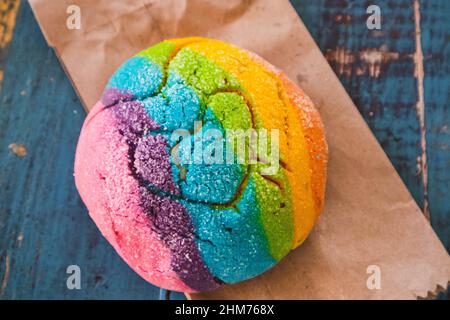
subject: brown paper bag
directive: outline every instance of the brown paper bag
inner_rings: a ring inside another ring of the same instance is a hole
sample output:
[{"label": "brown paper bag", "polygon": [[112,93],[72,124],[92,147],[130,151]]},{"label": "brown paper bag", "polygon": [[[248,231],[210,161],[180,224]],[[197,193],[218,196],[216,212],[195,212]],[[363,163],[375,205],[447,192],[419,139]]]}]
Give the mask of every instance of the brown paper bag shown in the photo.
[{"label": "brown paper bag", "polygon": [[[213,37],[227,41],[255,52],[284,71],[304,89],[319,109],[326,128],[330,151],[329,174],[324,212],[309,239],[268,272],[251,280],[235,285],[228,285],[213,292],[189,295],[191,299],[408,299],[424,297],[446,287],[450,278],[450,258],[338,80],[294,10],[288,1],[266,1],[236,0],[232,1],[170,0],[99,0],[61,0],[57,1],[29,0],[49,44],[54,48],[88,111],[99,98],[108,78],[121,63],[139,51],[166,38],[193,36]],[[81,17],[81,29],[67,29],[68,5],[79,5]],[[372,281],[379,271],[381,288],[377,288]]]}]

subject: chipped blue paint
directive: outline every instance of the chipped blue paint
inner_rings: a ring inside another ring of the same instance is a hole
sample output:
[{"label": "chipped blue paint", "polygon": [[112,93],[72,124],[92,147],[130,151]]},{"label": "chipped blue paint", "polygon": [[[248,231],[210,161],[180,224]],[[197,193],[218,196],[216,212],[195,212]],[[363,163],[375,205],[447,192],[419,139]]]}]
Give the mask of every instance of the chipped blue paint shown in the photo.
[{"label": "chipped blue paint", "polygon": [[424,82],[425,110],[428,167],[429,180],[428,191],[432,226],[446,247],[450,252],[450,187],[450,69],[450,48],[449,44],[450,28],[450,20],[448,16],[450,12],[450,1],[421,1],[421,7],[422,45],[424,54],[425,74]]}]

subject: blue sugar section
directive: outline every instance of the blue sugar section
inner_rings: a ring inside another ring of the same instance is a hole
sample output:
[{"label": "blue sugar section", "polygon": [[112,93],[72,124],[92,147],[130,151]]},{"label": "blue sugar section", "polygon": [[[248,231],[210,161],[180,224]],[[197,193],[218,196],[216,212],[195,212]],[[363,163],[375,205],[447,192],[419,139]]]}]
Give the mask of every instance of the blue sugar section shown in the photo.
[{"label": "blue sugar section", "polygon": [[[237,163],[236,159],[231,163],[226,163],[228,149],[226,147],[226,141],[224,137],[224,129],[216,122],[207,122],[201,129],[189,138],[185,138],[179,143],[175,153],[176,160],[173,153],[171,156],[172,170],[175,182],[180,186],[182,195],[188,200],[196,202],[202,202],[210,204],[225,204],[232,201],[238,191],[239,186],[244,178],[247,168]],[[185,174],[180,174],[182,170]],[[233,153],[231,156],[235,157]]]},{"label": "blue sugar section", "polygon": [[260,210],[257,200],[256,190],[252,178],[250,178],[235,208],[221,208],[213,209],[207,205],[182,202],[189,212],[196,231],[196,242],[203,260],[210,271],[214,276],[227,283],[234,283],[254,277],[264,272],[276,264],[276,260],[272,258],[269,252],[267,240],[260,219]]},{"label": "blue sugar section", "polygon": [[167,85],[158,96],[145,99],[143,103],[146,111],[153,120],[161,126],[162,130],[169,131],[173,131],[179,129],[191,130],[194,126],[194,121],[200,120],[200,115],[201,107],[200,100],[193,90],[182,82]]},{"label": "blue sugar section", "polygon": [[153,95],[157,92],[163,80],[164,75],[161,66],[145,57],[135,56],[124,63],[113,75],[107,84],[107,88],[115,88],[124,93],[132,94],[135,98],[140,99]]},{"label": "blue sugar section", "polygon": [[[172,72],[168,82],[160,94],[143,100],[144,108],[151,119],[161,126],[159,133],[164,135],[167,139],[171,149],[179,142],[175,160],[171,154],[172,176],[175,182],[180,188],[182,196],[188,200],[196,202],[202,202],[212,204],[224,204],[232,201],[246,173],[246,167],[238,164],[233,151],[226,147],[225,133],[221,124],[210,108],[206,109],[203,124],[200,131],[193,134],[194,122],[203,119],[203,113],[200,100],[195,92],[190,86],[186,85],[176,73]],[[179,143],[181,139],[177,139],[180,129],[185,130],[184,134],[190,132],[190,138]],[[228,156],[233,158],[232,164],[227,164]],[[226,155],[229,151],[232,155]]]}]

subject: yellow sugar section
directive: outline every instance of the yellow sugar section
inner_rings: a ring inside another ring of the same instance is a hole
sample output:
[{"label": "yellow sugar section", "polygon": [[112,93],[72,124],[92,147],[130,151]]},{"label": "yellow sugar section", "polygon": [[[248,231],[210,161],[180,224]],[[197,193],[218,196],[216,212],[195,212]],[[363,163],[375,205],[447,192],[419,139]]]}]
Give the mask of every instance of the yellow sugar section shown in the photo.
[{"label": "yellow sugar section", "polygon": [[174,44],[176,48],[180,49],[184,47],[189,44],[196,43],[198,43],[208,41],[208,39],[199,37],[188,37],[186,38],[170,39],[165,41],[172,43],[173,44]]},{"label": "yellow sugar section", "polygon": [[245,51],[220,41],[208,40],[189,44],[185,46],[203,55],[220,66],[238,79],[252,101],[254,115],[258,124],[267,129],[279,129],[279,134],[281,163],[288,178],[291,194],[294,213],[294,238],[292,246],[294,248],[301,244],[306,238],[311,230],[318,214],[315,209],[311,184],[311,171],[308,147],[301,125],[301,119],[297,106],[292,105],[281,80],[275,73],[264,66]]}]

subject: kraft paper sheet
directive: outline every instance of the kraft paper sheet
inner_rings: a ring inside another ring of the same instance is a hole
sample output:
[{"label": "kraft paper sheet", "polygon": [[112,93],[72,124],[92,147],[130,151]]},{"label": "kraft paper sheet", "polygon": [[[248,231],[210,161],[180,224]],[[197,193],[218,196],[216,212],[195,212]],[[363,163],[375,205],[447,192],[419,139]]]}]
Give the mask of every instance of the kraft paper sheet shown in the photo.
[{"label": "kraft paper sheet", "polygon": [[[48,42],[55,50],[83,103],[88,111],[97,102],[108,79],[118,66],[137,52],[167,38],[197,36],[217,38],[255,52],[282,70],[310,96],[319,110],[326,128],[330,157],[325,209],[313,232],[304,244],[292,252],[275,267],[263,275],[236,285],[228,285],[213,292],[189,295],[190,299],[413,299],[432,295],[446,287],[450,278],[450,258],[351,100],[288,0],[236,0],[228,1],[174,0],[95,0],[30,0],[34,12]],[[81,30],[71,30],[66,27],[68,5],[78,5],[81,10]],[[381,289],[369,289],[367,283],[372,268],[380,269]]]}]

